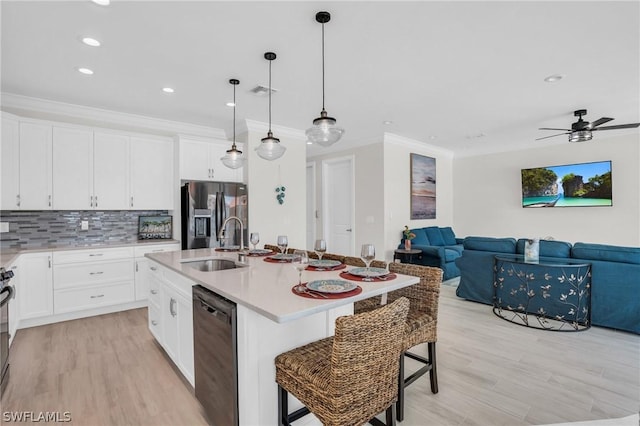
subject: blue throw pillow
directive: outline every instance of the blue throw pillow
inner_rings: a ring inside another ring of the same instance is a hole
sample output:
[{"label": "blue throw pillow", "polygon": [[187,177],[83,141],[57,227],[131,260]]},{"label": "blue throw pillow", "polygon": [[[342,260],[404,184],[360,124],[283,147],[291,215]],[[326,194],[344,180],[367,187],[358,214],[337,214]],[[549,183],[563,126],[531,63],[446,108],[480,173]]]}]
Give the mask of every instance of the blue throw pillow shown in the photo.
[{"label": "blue throw pillow", "polygon": [[448,246],[457,244],[456,240],[455,235],[451,227],[441,227],[440,230],[444,241],[444,245]]},{"label": "blue throw pillow", "polygon": [[411,229],[410,231],[414,233],[416,236],[415,238],[411,240],[412,245],[431,245],[429,240],[423,228],[419,228],[417,229]]},{"label": "blue throw pillow", "polygon": [[444,240],[441,233],[440,228],[433,226],[435,227],[430,227],[424,228],[424,229],[426,233],[427,237],[433,246],[444,246],[445,244]]}]

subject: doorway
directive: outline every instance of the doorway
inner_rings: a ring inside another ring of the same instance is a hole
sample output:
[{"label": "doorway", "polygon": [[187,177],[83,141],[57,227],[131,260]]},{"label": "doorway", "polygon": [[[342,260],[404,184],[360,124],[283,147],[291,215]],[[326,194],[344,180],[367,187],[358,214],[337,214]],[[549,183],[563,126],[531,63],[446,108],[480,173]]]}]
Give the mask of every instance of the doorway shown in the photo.
[{"label": "doorway", "polygon": [[354,189],[354,156],[350,156],[322,161],[322,205],[324,238],[327,242],[327,248],[328,252],[352,256],[354,252],[354,231],[353,227],[355,206]]}]

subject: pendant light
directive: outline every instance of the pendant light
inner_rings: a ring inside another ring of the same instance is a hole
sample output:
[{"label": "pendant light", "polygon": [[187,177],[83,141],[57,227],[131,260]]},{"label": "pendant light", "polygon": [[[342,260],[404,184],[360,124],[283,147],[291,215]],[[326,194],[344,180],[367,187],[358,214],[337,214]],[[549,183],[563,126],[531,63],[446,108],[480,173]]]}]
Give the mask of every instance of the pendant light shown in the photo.
[{"label": "pendant light", "polygon": [[271,85],[271,62],[276,59],[276,54],[272,52],[266,52],[263,57],[269,61],[269,129],[266,138],[261,139],[261,143],[259,147],[254,149],[261,158],[271,161],[280,158],[286,150],[286,147],[282,146],[279,139],[274,137],[271,128],[271,92],[272,94]]},{"label": "pendant light", "polygon": [[226,153],[221,159],[222,163],[227,167],[233,169],[237,169],[243,166],[245,159],[241,151],[237,149],[236,144],[236,87],[239,83],[239,80],[235,79],[230,79],[229,82],[233,87],[233,141],[231,149],[226,151]]},{"label": "pendant light", "polygon": [[322,110],[320,116],[313,120],[313,126],[305,131],[309,141],[327,147],[337,142],[341,137],[345,130],[336,126],[336,118],[329,117],[325,109],[325,80],[324,49],[324,24],[330,21],[330,12],[322,11],[317,13],[315,17],[316,21],[322,24]]}]

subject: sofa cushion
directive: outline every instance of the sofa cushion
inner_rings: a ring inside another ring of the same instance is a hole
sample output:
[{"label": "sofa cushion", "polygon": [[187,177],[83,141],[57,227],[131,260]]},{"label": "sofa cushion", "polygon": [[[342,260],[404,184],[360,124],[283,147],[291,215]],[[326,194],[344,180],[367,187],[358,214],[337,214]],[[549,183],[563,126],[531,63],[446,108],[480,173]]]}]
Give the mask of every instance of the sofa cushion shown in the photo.
[{"label": "sofa cushion", "polygon": [[[539,249],[539,256],[543,257],[547,257],[568,258],[571,256],[571,244],[567,242],[560,241],[540,240]],[[516,244],[516,253],[520,254],[524,254],[524,250],[526,239],[523,238],[518,240]]]},{"label": "sofa cushion", "polygon": [[444,246],[445,244],[440,228],[433,226],[435,227],[430,227],[424,228],[427,237],[431,243],[431,245],[438,246]]},{"label": "sofa cushion", "polygon": [[454,249],[445,247],[444,251],[445,255],[445,262],[452,262],[454,261],[461,256],[460,252]]},{"label": "sofa cushion", "polygon": [[409,231],[415,234],[415,238],[411,240],[413,246],[414,245],[431,245],[429,240],[423,228],[420,228],[416,229],[412,229]]},{"label": "sofa cushion", "polygon": [[451,227],[442,227],[441,229],[440,227],[441,234],[444,241],[443,245],[448,246],[457,244],[454,232]]},{"label": "sofa cushion", "polygon": [[462,244],[457,244],[453,245],[447,245],[446,244],[445,249],[448,249],[456,251],[461,255],[464,249],[464,248]]},{"label": "sofa cushion", "polygon": [[516,240],[513,238],[504,238],[482,237],[468,237],[463,240],[463,246],[465,250],[476,250],[493,252],[504,253],[516,253]]},{"label": "sofa cushion", "polygon": [[635,264],[640,264],[640,248],[615,246],[598,244],[584,243],[576,242],[571,251],[572,257],[577,259],[594,260],[599,260]]}]

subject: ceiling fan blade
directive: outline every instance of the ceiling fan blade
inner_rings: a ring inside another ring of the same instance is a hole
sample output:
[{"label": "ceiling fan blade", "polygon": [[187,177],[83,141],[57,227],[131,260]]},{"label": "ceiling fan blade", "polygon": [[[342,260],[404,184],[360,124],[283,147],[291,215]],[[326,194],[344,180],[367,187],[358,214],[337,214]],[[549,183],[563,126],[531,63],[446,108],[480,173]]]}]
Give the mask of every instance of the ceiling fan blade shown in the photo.
[{"label": "ceiling fan blade", "polygon": [[571,129],[567,129],[553,128],[539,128],[539,130],[547,130],[564,131],[571,132]]},{"label": "ceiling fan blade", "polygon": [[603,124],[613,120],[613,118],[603,117],[597,120],[596,120],[590,124],[590,128],[592,129]]},{"label": "ceiling fan blade", "polygon": [[566,132],[568,133],[564,133],[548,136],[544,137],[535,139],[536,141],[545,139],[559,136],[569,134],[572,132]]},{"label": "ceiling fan blade", "polygon": [[594,131],[599,130],[603,130],[622,129],[635,128],[640,126],[640,123],[631,123],[633,124],[617,125],[611,126],[599,127],[591,130]]}]

